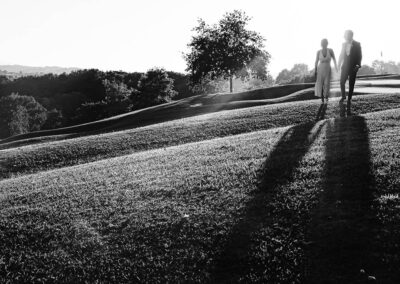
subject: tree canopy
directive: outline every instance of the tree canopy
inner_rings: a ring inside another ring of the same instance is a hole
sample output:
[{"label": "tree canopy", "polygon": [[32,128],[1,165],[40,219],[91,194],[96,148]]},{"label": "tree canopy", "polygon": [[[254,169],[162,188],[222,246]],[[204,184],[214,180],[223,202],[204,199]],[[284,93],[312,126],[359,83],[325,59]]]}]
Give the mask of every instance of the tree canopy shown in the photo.
[{"label": "tree canopy", "polygon": [[168,74],[164,69],[160,68],[154,68],[149,70],[144,74],[141,77],[138,83],[137,92],[132,93],[132,100],[134,103],[134,108],[141,108],[164,103],[170,101],[173,97],[177,95],[177,92],[173,89],[174,85],[174,80],[169,78]]},{"label": "tree canopy", "polygon": [[11,95],[0,98],[0,138],[4,138],[10,136],[25,133],[30,131],[39,130],[45,122],[47,118],[47,110],[31,96],[25,96],[12,93]]},{"label": "tree canopy", "polygon": [[[104,72],[96,69],[74,71],[68,74],[52,74],[23,76],[16,78],[10,78],[6,76],[0,76],[0,98],[4,98],[13,93],[17,93],[23,96],[30,96],[47,110],[47,120],[39,129],[50,129],[92,121],[127,112],[132,110],[157,104],[168,101],[174,96],[180,96],[177,98],[183,98],[194,94],[188,83],[188,75],[175,72],[168,72],[162,69],[151,69],[147,73],[115,71]],[[13,124],[13,133],[19,133],[34,130],[26,125],[27,111],[22,108],[15,109],[11,119],[11,112],[7,114],[9,119],[20,124]],[[4,127],[3,132],[5,136],[12,135]],[[3,110],[0,115],[6,114]]]},{"label": "tree canopy", "polygon": [[[243,79],[252,76],[263,79],[267,79],[267,65],[269,62],[270,56],[268,52],[264,50],[264,39],[259,33],[246,29],[250,18],[243,11],[236,10],[225,14],[218,24],[212,25],[206,24],[204,20],[200,19],[198,26],[194,28],[195,34],[188,46],[190,50],[185,56],[187,63],[187,70],[190,74],[190,78],[193,84],[200,84],[203,80],[220,78],[229,79],[231,83],[234,76],[239,77]],[[232,83],[230,89],[232,92]]]},{"label": "tree canopy", "polygon": [[285,69],[284,69],[280,72],[276,78],[276,83],[279,84],[284,84],[297,82],[308,81],[306,78],[309,74],[308,65],[307,65],[303,63],[297,63],[299,64],[294,64],[294,65],[291,70]]}]

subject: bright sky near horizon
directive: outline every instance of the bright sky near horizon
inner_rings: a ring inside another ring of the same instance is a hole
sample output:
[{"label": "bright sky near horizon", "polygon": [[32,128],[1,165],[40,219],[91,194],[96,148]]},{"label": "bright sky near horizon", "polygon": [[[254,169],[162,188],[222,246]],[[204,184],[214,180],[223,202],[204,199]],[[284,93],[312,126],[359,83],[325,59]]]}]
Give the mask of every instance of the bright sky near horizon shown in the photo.
[{"label": "bright sky near horizon", "polygon": [[216,23],[225,12],[240,8],[252,17],[249,27],[266,37],[266,49],[273,56],[268,70],[275,76],[284,68],[290,69],[295,63],[307,63],[312,69],[321,38],[327,38],[338,57],[343,39],[343,34],[346,29],[352,29],[355,33],[354,38],[362,43],[364,63],[370,64],[374,59],[381,59],[381,51],[385,60],[400,61],[400,42],[398,16],[400,5],[398,0],[362,1],[339,0],[335,1],[307,0],[203,0],[199,1],[187,0],[30,0],[0,0],[0,25],[2,29],[0,40],[0,64],[17,64],[33,66],[53,66],[91,68],[98,68],[102,70],[144,71],[153,67],[163,67],[169,70],[183,72],[186,65],[182,55],[193,33],[192,29],[197,23],[197,18],[202,18],[208,23]]}]

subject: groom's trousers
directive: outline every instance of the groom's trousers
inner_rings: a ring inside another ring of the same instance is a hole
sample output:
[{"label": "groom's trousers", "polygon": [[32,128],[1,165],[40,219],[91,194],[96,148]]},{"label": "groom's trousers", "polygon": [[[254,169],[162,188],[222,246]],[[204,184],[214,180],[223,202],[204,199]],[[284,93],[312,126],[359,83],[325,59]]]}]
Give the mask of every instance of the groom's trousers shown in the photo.
[{"label": "groom's trousers", "polygon": [[353,95],[356,78],[357,72],[353,70],[355,69],[353,68],[349,68],[346,66],[342,66],[341,71],[340,85],[342,98],[344,99],[346,98],[345,87],[346,81],[349,80],[349,85],[348,100],[351,100]]}]

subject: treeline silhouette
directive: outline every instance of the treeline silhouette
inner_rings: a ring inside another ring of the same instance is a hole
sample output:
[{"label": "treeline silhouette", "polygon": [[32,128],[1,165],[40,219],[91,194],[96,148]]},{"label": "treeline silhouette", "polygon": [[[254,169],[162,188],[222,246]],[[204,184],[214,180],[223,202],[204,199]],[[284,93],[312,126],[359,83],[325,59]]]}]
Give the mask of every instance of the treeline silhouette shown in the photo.
[{"label": "treeline silhouette", "polygon": [[[315,81],[314,69],[309,70],[308,65],[303,63],[297,63],[290,69],[283,69],[277,76],[275,80],[275,84],[281,85],[285,84],[306,83],[310,83]],[[400,62],[378,60],[374,60],[371,65],[363,64],[358,72],[358,76],[371,75],[394,74],[400,74]],[[335,78],[338,79],[338,77]]]},{"label": "treeline silhouette", "polygon": [[121,71],[111,71],[105,72],[95,69],[80,70],[59,75],[49,74],[38,76],[29,76],[12,79],[5,76],[0,76],[0,138],[41,129],[50,129],[92,121],[138,109],[167,102],[173,98],[178,99],[194,95],[194,91],[190,88],[187,75],[175,72],[168,72],[163,69],[156,68],[143,73],[137,72],[129,73]]}]

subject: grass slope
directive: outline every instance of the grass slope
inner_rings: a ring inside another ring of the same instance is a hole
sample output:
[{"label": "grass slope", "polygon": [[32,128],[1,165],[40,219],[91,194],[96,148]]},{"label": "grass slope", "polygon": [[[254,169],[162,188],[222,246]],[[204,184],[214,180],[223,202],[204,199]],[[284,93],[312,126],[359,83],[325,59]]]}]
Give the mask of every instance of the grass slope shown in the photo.
[{"label": "grass slope", "polygon": [[108,282],[121,283],[144,282],[156,283],[175,282],[209,282],[320,283],[326,280],[335,283],[354,283],[364,276],[357,273],[361,268],[377,278],[380,283],[396,283],[400,281],[398,240],[400,236],[400,207],[399,186],[400,156],[397,148],[400,143],[400,109],[370,114],[303,123],[294,126],[250,133],[163,149],[158,149],[91,163],[0,181],[0,208],[2,217],[0,221],[0,282],[57,282]]},{"label": "grass slope", "polygon": [[[151,149],[159,148],[239,134],[302,123],[315,121],[321,104],[317,101],[305,101],[303,102],[290,103],[244,109],[232,111],[227,111],[178,120],[125,131],[83,137],[5,150],[0,151],[0,178],[7,178],[12,176],[89,162]],[[354,97],[353,114],[359,114],[400,107],[400,95],[373,95]],[[325,113],[325,117],[338,117],[340,111],[337,101],[332,101]]]}]

